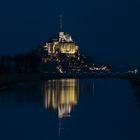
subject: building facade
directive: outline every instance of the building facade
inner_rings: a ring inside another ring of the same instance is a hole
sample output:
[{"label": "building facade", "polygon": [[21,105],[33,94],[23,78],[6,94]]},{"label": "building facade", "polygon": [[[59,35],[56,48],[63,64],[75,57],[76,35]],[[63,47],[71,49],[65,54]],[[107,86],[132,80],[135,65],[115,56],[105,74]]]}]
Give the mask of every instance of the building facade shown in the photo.
[{"label": "building facade", "polygon": [[59,36],[56,38],[51,39],[51,41],[50,42],[45,44],[45,45],[41,47],[41,49],[44,53],[42,54],[48,54],[44,56],[42,56],[46,58],[46,57],[50,58],[53,57],[57,57],[58,54],[64,54],[69,56],[73,56],[73,57],[77,54],[79,53],[79,46],[74,42],[72,38],[69,34],[65,34],[64,32],[59,32]]}]

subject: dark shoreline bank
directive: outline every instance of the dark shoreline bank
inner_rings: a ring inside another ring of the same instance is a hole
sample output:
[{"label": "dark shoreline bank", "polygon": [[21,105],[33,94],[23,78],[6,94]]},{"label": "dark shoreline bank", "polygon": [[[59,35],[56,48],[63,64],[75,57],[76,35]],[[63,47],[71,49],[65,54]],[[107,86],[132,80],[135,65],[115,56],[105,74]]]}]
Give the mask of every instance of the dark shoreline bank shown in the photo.
[{"label": "dark shoreline bank", "polygon": [[42,75],[40,74],[7,74],[3,75],[0,75],[0,89],[4,89],[20,83],[22,83],[38,80],[43,79]]},{"label": "dark shoreline bank", "polygon": [[70,78],[117,78],[127,80],[133,84],[140,85],[140,74],[116,74],[114,73],[110,74],[102,73],[104,74],[100,73],[101,74],[96,73],[92,74],[94,73],[63,73],[65,74],[57,73],[45,73],[47,74],[40,73],[36,73],[32,74],[28,73],[29,74],[10,74],[0,75],[0,89],[6,88],[17,84],[20,83],[22,83],[34,81],[46,80],[53,79]]}]

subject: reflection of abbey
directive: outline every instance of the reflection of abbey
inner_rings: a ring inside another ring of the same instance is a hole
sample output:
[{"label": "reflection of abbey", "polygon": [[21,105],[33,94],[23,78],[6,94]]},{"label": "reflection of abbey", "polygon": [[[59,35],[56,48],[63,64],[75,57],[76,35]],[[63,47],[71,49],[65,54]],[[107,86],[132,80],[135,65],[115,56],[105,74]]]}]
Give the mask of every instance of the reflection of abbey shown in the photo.
[{"label": "reflection of abbey", "polygon": [[44,87],[45,99],[45,105],[46,109],[52,108],[58,112],[58,118],[62,118],[70,116],[70,114],[72,110],[73,107],[77,104],[79,95],[79,91],[78,86],[79,88],[78,80],[72,79],[64,79],[60,80],[50,80],[46,83]]}]

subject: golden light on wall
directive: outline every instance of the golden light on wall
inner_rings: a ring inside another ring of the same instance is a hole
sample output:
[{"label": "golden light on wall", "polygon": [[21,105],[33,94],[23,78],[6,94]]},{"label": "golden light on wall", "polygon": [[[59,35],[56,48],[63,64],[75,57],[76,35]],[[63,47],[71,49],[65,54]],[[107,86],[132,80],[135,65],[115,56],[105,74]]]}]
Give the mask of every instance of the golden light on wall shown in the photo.
[{"label": "golden light on wall", "polygon": [[60,47],[58,48],[60,48],[60,52],[63,53],[68,54],[66,53],[71,54],[75,54],[78,50],[78,46],[77,46],[73,43],[62,43],[64,44],[60,43]]}]

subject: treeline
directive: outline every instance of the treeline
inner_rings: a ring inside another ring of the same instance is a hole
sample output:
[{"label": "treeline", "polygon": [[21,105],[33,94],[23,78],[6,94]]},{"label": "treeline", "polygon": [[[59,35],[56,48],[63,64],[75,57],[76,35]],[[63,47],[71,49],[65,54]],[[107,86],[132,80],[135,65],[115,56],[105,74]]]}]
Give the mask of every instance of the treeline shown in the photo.
[{"label": "treeline", "polygon": [[39,72],[39,66],[41,62],[41,58],[38,54],[37,52],[33,51],[32,52],[24,54],[10,55],[1,55],[0,58],[0,74],[16,73],[34,73]]}]

